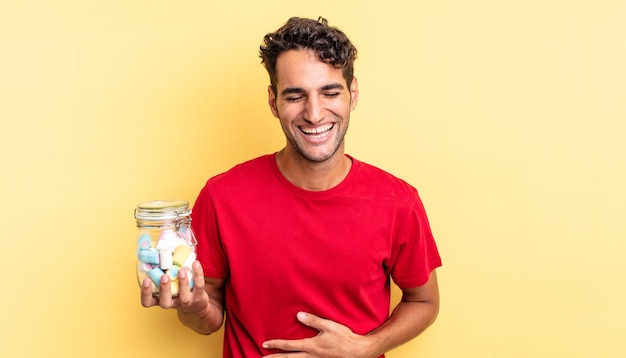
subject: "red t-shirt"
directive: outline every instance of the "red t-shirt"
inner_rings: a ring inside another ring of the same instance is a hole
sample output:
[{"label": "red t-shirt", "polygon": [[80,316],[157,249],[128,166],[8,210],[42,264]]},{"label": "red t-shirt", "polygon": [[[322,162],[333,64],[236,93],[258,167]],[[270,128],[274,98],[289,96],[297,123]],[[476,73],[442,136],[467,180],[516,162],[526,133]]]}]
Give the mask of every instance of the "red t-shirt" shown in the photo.
[{"label": "red t-shirt", "polygon": [[266,155],[238,165],[227,172],[210,179],[200,193],[193,208],[192,226],[198,241],[197,253],[207,277],[226,278],[225,299],[226,318],[224,337],[224,358],[253,358],[272,353],[260,347],[268,339],[297,339],[315,336],[318,332],[296,321],[296,312],[304,311],[344,324],[358,334],[366,334],[379,326],[388,318],[390,301],[390,276],[401,289],[425,285],[431,271],[442,264],[422,204],[415,189],[405,182],[379,169],[352,158],[352,167],[344,181],[330,190],[313,192],[296,187],[284,178],[277,167],[274,155]]}]

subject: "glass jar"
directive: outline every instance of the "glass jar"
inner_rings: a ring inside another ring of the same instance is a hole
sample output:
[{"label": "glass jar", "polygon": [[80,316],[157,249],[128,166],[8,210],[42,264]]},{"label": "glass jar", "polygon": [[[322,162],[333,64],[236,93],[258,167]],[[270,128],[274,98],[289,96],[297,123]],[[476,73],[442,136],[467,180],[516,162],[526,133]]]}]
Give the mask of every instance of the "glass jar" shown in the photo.
[{"label": "glass jar", "polygon": [[[191,266],[196,258],[196,239],[191,227],[191,221],[189,203],[184,200],[157,200],[138,204],[134,214],[137,224],[138,231],[137,242],[137,278],[140,286],[145,278],[149,278],[152,282],[152,289],[153,295],[158,296],[162,275],[169,275],[171,279],[171,290],[173,296],[177,296],[179,291],[178,271],[183,269],[191,271]],[[189,275],[191,288],[194,282]]]}]

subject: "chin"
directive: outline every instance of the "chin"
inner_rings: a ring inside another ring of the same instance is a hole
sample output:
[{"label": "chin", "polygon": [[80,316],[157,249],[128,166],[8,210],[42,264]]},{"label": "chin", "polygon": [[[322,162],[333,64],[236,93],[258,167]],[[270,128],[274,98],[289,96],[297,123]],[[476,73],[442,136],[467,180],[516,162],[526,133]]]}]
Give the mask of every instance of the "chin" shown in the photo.
[{"label": "chin", "polygon": [[325,162],[331,159],[336,156],[338,152],[338,148],[331,152],[327,152],[319,153],[320,152],[312,153],[306,153],[308,152],[301,153],[304,158],[312,162],[319,162],[317,163]]}]

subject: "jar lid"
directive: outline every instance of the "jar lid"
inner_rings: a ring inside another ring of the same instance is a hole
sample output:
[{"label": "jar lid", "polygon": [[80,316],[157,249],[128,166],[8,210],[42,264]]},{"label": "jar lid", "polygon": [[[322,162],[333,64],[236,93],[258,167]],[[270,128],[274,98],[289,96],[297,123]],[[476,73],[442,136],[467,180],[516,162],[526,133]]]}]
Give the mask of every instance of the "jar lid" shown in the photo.
[{"label": "jar lid", "polygon": [[172,220],[182,217],[190,216],[191,212],[188,201],[182,200],[156,200],[138,204],[135,210],[135,218],[139,220],[153,221]]}]

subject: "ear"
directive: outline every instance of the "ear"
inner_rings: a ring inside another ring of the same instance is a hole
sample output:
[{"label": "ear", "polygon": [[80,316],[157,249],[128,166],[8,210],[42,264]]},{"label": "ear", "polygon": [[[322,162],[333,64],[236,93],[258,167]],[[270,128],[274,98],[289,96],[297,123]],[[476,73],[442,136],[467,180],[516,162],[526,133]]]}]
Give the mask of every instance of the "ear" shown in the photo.
[{"label": "ear", "polygon": [[358,88],[358,82],[356,77],[353,77],[352,82],[350,86],[351,101],[350,106],[350,111],[354,110],[355,109],[358,102],[359,91]]},{"label": "ear", "polygon": [[268,86],[268,104],[274,117],[279,118],[276,103],[276,96],[272,89],[272,85]]}]

